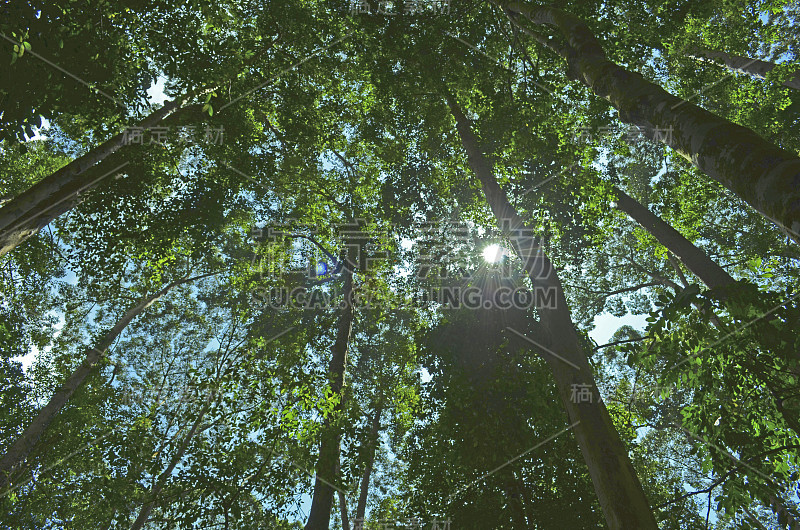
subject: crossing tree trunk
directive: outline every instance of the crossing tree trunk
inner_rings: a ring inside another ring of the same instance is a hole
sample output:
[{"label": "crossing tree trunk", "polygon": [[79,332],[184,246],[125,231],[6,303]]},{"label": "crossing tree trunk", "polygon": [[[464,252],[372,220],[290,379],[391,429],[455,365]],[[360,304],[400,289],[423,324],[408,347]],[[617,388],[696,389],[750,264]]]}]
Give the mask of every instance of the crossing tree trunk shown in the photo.
[{"label": "crossing tree trunk", "polygon": [[[108,172],[100,175],[88,175],[89,171],[124,146],[126,139],[126,131],[112,137],[85,154],[56,171],[13,199],[0,202],[0,258],[36,233],[59,216],[75,207],[80,201],[79,194],[96,187],[105,179],[123,169],[124,164],[118,167],[109,168]],[[188,103],[194,99],[210,93],[217,89],[219,84],[212,85],[192,90],[180,97],[168,102],[133,126],[145,130],[159,124],[165,124],[168,117],[172,120],[187,115],[202,115],[202,105]],[[247,66],[255,64],[282,39],[279,35],[245,62]]]},{"label": "crossing tree trunk", "polygon": [[[127,132],[122,132],[107,140],[84,155],[74,160],[46,177],[21,194],[4,203],[0,209],[0,257],[12,250],[61,215],[75,207],[81,200],[80,194],[95,188],[103,181],[123,170],[127,163],[120,164],[99,175],[90,171],[125,145]],[[135,127],[145,129],[152,127],[171,115],[175,117],[197,111],[200,106],[192,105],[181,107],[184,97],[167,103],[136,124]]]},{"label": "crossing tree trunk", "polygon": [[371,444],[368,457],[363,475],[361,480],[359,497],[356,510],[356,523],[360,522],[363,524],[364,520],[371,476],[373,471],[375,455],[377,450],[378,438],[380,430],[380,420],[382,412],[382,407],[378,406],[373,414],[369,442]]},{"label": "crossing tree trunk", "polygon": [[618,208],[627,214],[653,236],[685,265],[687,269],[697,276],[702,282],[712,289],[718,289],[726,287],[736,282],[723,268],[671,226],[644,206],[626,194],[616,186],[613,191],[616,195]]},{"label": "crossing tree trunk", "polygon": [[537,39],[567,59],[568,75],[589,87],[594,93],[610,102],[618,111],[621,120],[641,127],[646,135],[655,140],[664,142],[710,177],[726,187],[789,234],[794,241],[800,243],[800,159],[796,154],[769,143],[753,131],[717,116],[683,99],[672,95],[643,77],[608,60],[599,42],[582,20],[557,8],[514,1],[490,0],[509,14],[514,22],[529,31],[518,19],[520,14],[534,24],[553,26],[563,39]]},{"label": "crossing tree trunk", "polygon": [[[621,441],[598,391],[590,366],[571,317],[561,283],[547,256],[497,183],[491,163],[485,158],[466,118],[453,98],[447,95],[448,104],[457,124],[457,129],[472,169],[480,181],[484,195],[499,225],[512,242],[515,251],[522,260],[534,286],[542,288],[553,298],[550,304],[536,307],[542,324],[550,338],[547,349],[543,348],[541,354],[551,368],[560,398],[567,412],[571,426],[587,466],[607,522],[611,529],[657,529],[650,506],[628,456],[627,449]],[[576,400],[576,389],[586,389],[591,396]]]},{"label": "crossing tree trunk", "polygon": [[209,393],[203,406],[189,431],[181,441],[180,445],[170,461],[167,467],[159,476],[153,485],[149,494],[149,499],[142,507],[136,519],[132,525],[130,530],[140,530],[148,520],[150,515],[156,504],[157,498],[169,478],[177,465],[182,459],[188,447],[191,440],[197,432],[205,415],[211,407],[213,395]]},{"label": "crossing tree trunk", "polygon": [[346,498],[342,490],[337,492],[339,502],[340,510],[340,514],[342,522],[342,528],[345,530],[350,530],[350,526],[347,505]]},{"label": "crossing tree trunk", "polygon": [[[617,188],[614,187],[618,208],[626,213],[650,233],[708,287],[715,290],[717,294],[723,301],[727,299],[726,288],[734,284],[735,280],[703,251],[695,246],[661,218]],[[800,424],[797,420],[796,407],[791,407],[791,400],[787,406],[782,398],[785,393],[772,388],[772,383],[767,375],[760,369],[753,367],[749,370],[770,389],[778,412],[784,419],[789,427],[800,434]],[[732,332],[713,312],[710,312],[710,322],[720,330],[726,333]],[[701,308],[699,304],[695,306],[703,312],[709,309]]]},{"label": "crossing tree trunk", "polygon": [[[772,62],[749,58],[748,57],[696,47],[690,50],[691,57],[701,60],[709,60],[721,62],[725,66],[734,71],[750,75],[759,79],[766,79],[767,74],[778,65]],[[800,90],[800,71],[795,71],[782,85],[796,90]]]}]

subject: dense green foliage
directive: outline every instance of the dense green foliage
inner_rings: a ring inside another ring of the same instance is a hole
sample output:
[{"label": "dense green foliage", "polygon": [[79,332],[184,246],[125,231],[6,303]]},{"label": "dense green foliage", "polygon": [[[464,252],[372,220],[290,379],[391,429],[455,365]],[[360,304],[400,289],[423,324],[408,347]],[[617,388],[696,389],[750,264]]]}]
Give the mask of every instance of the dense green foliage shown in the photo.
[{"label": "dense green foliage", "polygon": [[[524,22],[490,2],[363,2],[361,14],[343,0],[320,2],[225,0],[129,2],[60,0],[43,5],[23,0],[0,6],[0,209],[67,163],[88,154],[161,107],[147,90],[158,80],[166,98],[184,106],[142,135],[91,166],[77,204],[0,259],[0,455],[6,453],[71,374],[132,306],[166,286],[192,276],[135,316],[0,488],[0,528],[130,528],[145,513],[144,528],[302,528],[308,516],[321,441],[332,428],[341,434],[336,476],[324,477],[335,490],[330,525],[341,529],[343,511],[352,529],[365,491],[366,528],[411,528],[412,521],[434,528],[604,528],[606,519],[544,356],[532,344],[558,342],[543,329],[536,308],[451,304],[430,294],[471,289],[488,301],[507,288],[535,290],[471,172],[444,95],[455,94],[513,205],[542,242],[561,279],[574,321],[604,400],[661,529],[796,528],[800,521],[800,250],[791,236],[676,153],[629,130],[610,103],[596,96],[543,41],[563,42],[555,29]],[[800,67],[800,10],[790,0],[557,1],[552,4],[583,19],[612,60],[690,102],[747,128],[785,149],[800,155],[800,92],[780,84]],[[724,290],[709,290],[672,249],[615,206],[614,185],[671,225],[736,280]],[[691,57],[694,46],[781,63],[763,80]],[[354,268],[354,309],[339,393],[331,359],[345,310],[343,267]],[[612,329],[594,329],[608,314],[624,319]],[[490,243],[506,249],[499,260],[483,258]]]}]

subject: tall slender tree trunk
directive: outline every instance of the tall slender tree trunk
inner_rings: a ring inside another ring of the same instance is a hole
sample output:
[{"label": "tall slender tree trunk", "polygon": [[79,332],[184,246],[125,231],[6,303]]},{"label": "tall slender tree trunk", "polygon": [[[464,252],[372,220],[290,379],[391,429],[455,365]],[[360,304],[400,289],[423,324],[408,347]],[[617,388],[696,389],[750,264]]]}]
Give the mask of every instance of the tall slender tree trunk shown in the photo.
[{"label": "tall slender tree trunk", "polygon": [[[12,200],[0,200],[0,258],[36,233],[57,217],[73,208],[79,201],[78,195],[99,185],[102,180],[123,167],[117,167],[98,177],[86,175],[87,171],[121,148],[125,142],[125,132],[114,136],[89,152],[48,176]],[[202,105],[187,105],[192,99],[212,92],[218,88],[219,83],[202,88],[194,89],[181,97],[167,103],[133,126],[145,129],[163,122],[169,115],[172,120],[182,114],[201,113]],[[280,34],[243,64],[248,67],[254,64],[277,44],[282,38]]]},{"label": "tall slender tree trunk", "polygon": [[212,405],[213,398],[213,394],[209,393],[203,406],[189,431],[181,441],[180,445],[170,461],[167,467],[159,476],[153,485],[149,495],[150,499],[144,504],[139,513],[137,518],[131,526],[131,530],[140,530],[147,521],[156,504],[156,501],[158,496],[177,465],[182,459],[189,444],[199,428],[204,417]]},{"label": "tall slender tree trunk", "polygon": [[[736,281],[703,251],[695,246],[661,218],[614,186],[618,208],[626,213],[652,235],[671,252],[694,274],[708,287],[715,290],[723,301],[728,297],[724,290]],[[796,407],[790,407],[796,410],[788,410],[779,392],[774,389],[770,380],[761,370],[754,367],[749,370],[768,387],[774,398],[777,411],[784,419],[789,427],[800,435],[800,424],[797,420]],[[729,333],[728,329],[712,311],[710,315],[710,322],[720,330]],[[708,310],[696,305],[702,312]]]},{"label": "tall slender tree trunk", "polygon": [[331,353],[332,354],[328,370],[333,394],[341,398],[333,411],[333,421],[326,419],[321,434],[320,451],[316,468],[316,475],[311,507],[308,520],[305,527],[306,530],[328,530],[333,500],[334,488],[331,484],[336,480],[337,470],[339,462],[342,431],[338,417],[343,409],[342,401],[348,349],[354,315],[353,298],[353,276],[352,267],[346,267],[344,272],[343,295],[343,305],[338,322],[336,337]]},{"label": "tall slender tree trunk", "polygon": [[[121,164],[98,176],[89,171],[125,145],[127,132],[122,132],[112,137],[90,151],[49,175],[24,192],[4,204],[0,210],[0,256],[4,255],[33,235],[62,214],[70,210],[80,202],[80,194],[97,187],[102,181],[118,171],[123,169],[126,163]],[[180,98],[167,103],[137,123],[135,127],[146,129],[159,123],[168,116],[193,112],[199,109],[198,105],[181,106],[187,98]]]},{"label": "tall slender tree trunk", "polygon": [[[680,268],[678,260],[710,289],[716,289],[717,295],[723,299],[727,296],[725,289],[735,283],[734,279],[702,250],[698,248],[670,225],[637,201],[630,197],[618,188],[614,186],[613,190],[617,198],[617,206],[653,236],[656,240],[670,251],[669,259],[685,288],[689,285]],[[725,326],[716,314],[707,308],[703,308],[695,301],[694,306],[703,312],[708,312],[710,320],[718,329],[724,330]],[[675,286],[676,294],[679,289]]]},{"label": "tall slender tree trunk", "polygon": [[[537,307],[541,322],[550,335],[550,348],[557,358],[550,353],[542,355],[551,368],[561,400],[566,410],[607,522],[611,529],[657,529],[650,506],[628,456],[627,449],[621,441],[599,393],[585,352],[573,323],[561,283],[549,260],[497,182],[491,164],[484,156],[466,118],[452,97],[448,95],[447,99],[470,164],[480,182],[487,201],[499,225],[509,236],[515,251],[522,260],[534,285],[544,289],[553,296],[554,303],[546,307]],[[592,399],[575,399],[576,389],[588,389]]]},{"label": "tall slender tree trunk", "polygon": [[35,447],[38,441],[55,418],[68,402],[74,393],[79,388],[105,355],[108,349],[134,318],[176,286],[209,276],[210,273],[195,277],[178,280],[169,284],[160,291],[146,298],[138,304],[128,310],[112,329],[92,348],[86,350],[84,361],[76,368],[59,389],[53,395],[46,406],[42,408],[32,422],[23,432],[9,449],[0,461],[0,491],[4,491],[8,487],[12,486],[12,475],[16,469],[22,465],[25,460]]},{"label": "tall slender tree trunk", "polygon": [[618,111],[621,120],[642,127],[646,135],[655,140],[664,142],[709,176],[729,189],[743,200],[789,233],[793,240],[800,243],[800,159],[797,154],[780,148],[766,141],[753,131],[717,116],[685,100],[670,94],[660,87],[608,60],[599,42],[582,20],[559,9],[516,1],[489,0],[507,11],[516,23],[519,13],[535,24],[555,27],[564,39],[539,39],[565,58],[568,64],[568,75],[589,87],[594,93],[610,102]]},{"label": "tall slender tree trunk", "polygon": [[[719,51],[705,49],[703,48],[695,47],[690,50],[690,57],[704,61],[715,60],[720,62],[730,69],[734,71],[750,75],[759,79],[766,79],[767,74],[778,65],[775,63]],[[800,71],[795,71],[782,85],[796,90],[800,90]]]},{"label": "tall slender tree trunk", "polygon": [[355,521],[363,523],[364,521],[371,477],[374,466],[374,460],[377,449],[381,423],[380,422],[382,411],[382,406],[378,405],[373,414],[371,424],[370,437],[369,441],[370,445],[369,453],[361,481],[359,497],[357,504]]},{"label": "tall slender tree trunk", "polygon": [[342,528],[345,530],[350,530],[350,525],[346,497],[342,491],[337,491],[340,509],[340,514],[342,522]]},{"label": "tall slender tree trunk", "polygon": [[711,289],[717,289],[726,287],[736,282],[727,272],[704,252],[658,216],[618,188],[614,187],[618,208],[627,214],[647,231],[655,237],[657,241],[670,251],[694,274]]},{"label": "tall slender tree trunk", "polygon": [[[117,151],[124,145],[126,132],[123,132],[112,137],[87,153],[46,177],[26,191],[9,201],[0,201],[0,258],[4,255],[36,233],[57,217],[73,208],[79,201],[78,195],[99,185],[101,181],[123,167],[112,168],[104,175],[88,177],[87,171]],[[187,105],[193,99],[210,93],[219,88],[219,83],[191,90],[182,96],[167,103],[137,123],[134,127],[145,129],[163,122],[169,116],[172,120],[183,114],[201,113],[202,105]],[[281,34],[244,62],[246,66],[252,66],[281,40]]]}]

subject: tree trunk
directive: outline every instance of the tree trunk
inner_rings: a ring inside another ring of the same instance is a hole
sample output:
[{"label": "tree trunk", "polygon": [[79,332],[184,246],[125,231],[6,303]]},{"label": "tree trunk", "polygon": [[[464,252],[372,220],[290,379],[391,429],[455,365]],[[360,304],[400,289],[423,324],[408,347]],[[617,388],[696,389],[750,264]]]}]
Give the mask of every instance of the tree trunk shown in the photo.
[{"label": "tree trunk", "polygon": [[535,24],[553,26],[560,32],[567,46],[555,42],[551,47],[568,61],[568,74],[611,103],[618,111],[622,121],[642,127],[644,134],[655,140],[664,142],[709,176],[723,185],[790,234],[793,240],[800,243],[800,159],[796,154],[773,145],[751,130],[719,117],[687,101],[670,94],[658,86],[608,60],[600,44],[583,21],[561,10],[551,7],[539,7],[516,1],[505,3],[501,0],[490,0],[515,15],[521,14]]},{"label": "tree trunk", "polygon": [[[77,204],[77,195],[85,190],[94,188],[106,175],[96,180],[82,178],[88,169],[95,166],[124,145],[125,131],[111,138],[84,155],[51,174],[11,201],[0,201],[0,258],[40,230],[55,218],[69,210]],[[208,94],[218,89],[220,85],[216,84],[191,90],[181,97],[167,103],[136,124],[135,127],[148,128],[163,122],[170,114],[173,119],[180,113],[202,113],[202,105],[197,104],[184,106],[194,98]],[[281,40],[281,34],[244,62],[244,66],[249,67],[253,65]],[[109,172],[116,172],[118,168]]]},{"label": "tree trunk", "polygon": [[698,248],[670,225],[618,188],[614,187],[614,192],[617,198],[617,206],[652,235],[684,264],[688,270],[694,274],[711,289],[717,289],[729,286],[735,281],[724,269],[710,258],[705,252]]},{"label": "tree trunk", "polygon": [[[611,529],[657,529],[650,506],[628,456],[627,450],[619,437],[599,393],[589,364],[571,317],[560,281],[548,258],[509,201],[507,196],[497,183],[491,164],[483,155],[467,120],[454,100],[448,95],[448,104],[457,124],[457,128],[472,168],[481,183],[484,194],[499,225],[509,237],[517,254],[521,258],[534,285],[545,288],[548,293],[552,293],[555,303],[545,307],[537,307],[541,322],[551,337],[550,345],[559,358],[549,355],[542,356],[551,367],[558,391],[586,463],[607,522]],[[591,399],[574,399],[575,389],[590,389]]]},{"label": "tree trunk", "polygon": [[[659,242],[680,259],[680,261],[708,287],[715,290],[723,301],[727,298],[724,290],[736,281],[704,252],[695,246],[672,227],[655,214],[614,186],[618,207],[654,236]],[[776,408],[787,424],[795,433],[800,434],[800,424],[794,411],[786,410],[780,395],[771,386],[771,382],[766,374],[754,366],[749,369],[753,374],[769,387],[775,401]],[[712,311],[709,315],[711,323],[720,330],[730,334],[730,331]],[[709,311],[695,303],[695,307],[703,311]]]},{"label": "tree trunk", "polygon": [[[733,71],[750,75],[759,79],[766,79],[767,74],[777,66],[776,63],[760,60],[724,52],[695,47],[690,50],[690,57],[704,61],[713,60],[717,60]],[[792,76],[782,83],[782,85],[796,90],[800,90],[800,71],[795,71]]]},{"label": "tree trunk", "polygon": [[[112,137],[82,156],[44,178],[27,190],[6,203],[0,209],[0,258],[36,233],[59,216],[73,208],[80,201],[79,194],[96,187],[104,179],[124,167],[127,163],[122,164],[99,176],[87,174],[89,170],[117,151],[125,144],[126,131]],[[155,125],[171,114],[186,113],[199,109],[198,105],[181,106],[190,96],[169,102],[137,123],[135,127],[146,129]]]},{"label": "tree trunk", "polygon": [[759,530],[770,530],[760,522],[752,513],[746,506],[742,506],[743,510],[747,516],[748,521],[756,526]]},{"label": "tree trunk", "polygon": [[350,530],[350,524],[348,514],[346,498],[342,491],[337,491],[340,509],[340,514],[342,522],[342,526],[343,530]]},{"label": "tree trunk", "polygon": [[335,341],[331,351],[332,355],[328,370],[333,394],[339,396],[340,400],[333,410],[334,421],[326,420],[321,433],[320,452],[316,469],[316,475],[311,507],[308,520],[305,527],[306,530],[328,530],[333,500],[334,487],[332,485],[336,478],[340,454],[341,432],[337,417],[343,409],[342,400],[348,349],[354,314],[353,299],[353,272],[349,266],[344,272],[343,298],[344,302],[339,319]]},{"label": "tree trunk", "polygon": [[46,406],[42,408],[32,422],[23,432],[6,453],[0,461],[0,491],[11,486],[12,473],[23,463],[53,420],[64,407],[75,392],[83,383],[104,356],[107,350],[134,318],[176,286],[209,276],[212,274],[205,274],[200,276],[174,281],[157,293],[146,298],[141,302],[128,310],[112,329],[98,342],[96,346],[86,351],[84,361],[74,370],[61,387],[57,389]]},{"label": "tree trunk", "polygon": [[380,430],[380,421],[383,408],[379,405],[373,414],[370,435],[370,442],[371,446],[360,486],[360,492],[356,510],[356,516],[355,521],[363,524],[364,520],[369,490],[371,475],[373,471],[375,455],[377,450],[378,441],[378,437]]},{"label": "tree trunk", "polygon": [[212,404],[212,395],[209,393],[204,404],[190,430],[183,439],[178,449],[165,470],[159,476],[151,489],[150,495],[150,499],[141,509],[137,518],[131,526],[131,530],[140,530],[147,521],[155,505],[157,496],[158,496],[177,465],[182,459],[191,440],[196,433],[201,424],[202,420]]},{"label": "tree trunk", "polygon": [[[770,504],[769,508],[771,509],[778,519],[780,527],[789,530],[797,530],[800,526],[800,522],[797,521],[792,513],[787,508],[783,501],[774,494],[770,494]],[[785,519],[785,523],[780,520],[782,520],[781,513]]]}]

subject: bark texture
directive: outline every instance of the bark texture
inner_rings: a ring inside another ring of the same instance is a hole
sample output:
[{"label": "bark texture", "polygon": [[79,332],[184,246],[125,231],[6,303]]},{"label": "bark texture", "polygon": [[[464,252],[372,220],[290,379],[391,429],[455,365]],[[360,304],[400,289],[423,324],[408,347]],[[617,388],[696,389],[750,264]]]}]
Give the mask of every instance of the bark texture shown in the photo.
[{"label": "bark texture", "polygon": [[[554,304],[537,308],[542,325],[549,332],[551,353],[542,355],[551,368],[560,398],[566,410],[579,446],[587,466],[607,522],[611,529],[657,529],[650,506],[628,456],[627,449],[621,441],[598,391],[590,366],[571,317],[561,283],[549,260],[497,182],[490,163],[483,154],[466,118],[452,97],[448,96],[448,102],[471,167],[480,181],[485,196],[498,223],[510,238],[533,283],[554,294]],[[574,388],[589,388],[592,396],[592,400],[574,400]]]},{"label": "bark texture", "polygon": [[[752,130],[733,123],[669,93],[641,76],[608,60],[599,42],[582,20],[557,8],[533,5],[526,2],[506,2],[490,0],[509,12],[516,22],[519,14],[535,24],[552,26],[559,32],[565,44],[556,43],[550,47],[568,61],[568,75],[589,87],[594,93],[610,102],[618,111],[621,120],[642,127],[646,135],[655,140],[664,142],[709,176],[730,190],[755,209],[778,225],[795,241],[800,243],[800,159],[796,154],[767,142]],[[559,39],[542,39],[544,43]]]},{"label": "bark texture", "polygon": [[345,530],[350,530],[350,525],[347,506],[346,497],[342,491],[338,491],[337,493],[339,501],[340,510],[340,514],[342,522],[342,528]]},{"label": "bark texture", "polygon": [[[340,456],[341,428],[336,421],[326,420],[321,433],[320,452],[316,468],[316,475],[311,507],[308,520],[305,526],[305,530],[328,530],[333,500],[334,487],[332,485],[336,479]],[[336,337],[331,353],[331,360],[328,368],[332,393],[341,399],[334,409],[333,416],[337,417],[343,409],[342,396],[347,360],[347,354],[354,316],[353,297],[353,273],[350,267],[344,271],[343,304],[338,322]]]},{"label": "bark texture", "polygon": [[[672,227],[648,209],[615,187],[614,191],[617,197],[617,206],[649,232],[709,288],[716,290],[717,295],[724,301],[727,297],[725,289],[734,284],[735,280],[703,251],[695,246]],[[760,379],[769,389],[775,401],[776,408],[791,429],[800,435],[800,424],[793,406],[786,404],[782,396],[786,395],[786,391],[778,391],[759,365],[747,366],[751,373]],[[722,332],[728,334],[734,332],[726,325],[711,310],[709,316],[711,323]],[[700,311],[705,312],[710,310],[695,304]],[[673,263],[675,270],[681,274],[679,265]],[[685,278],[681,278],[684,286],[689,285]]]},{"label": "bark texture", "polygon": [[[50,222],[79,203],[79,194],[96,186],[106,177],[122,168],[114,169],[97,179],[87,177],[87,171],[117,151],[124,145],[125,133],[123,132],[107,140],[84,155],[51,174],[9,202],[0,199],[0,258],[40,230]],[[194,99],[210,93],[220,88],[218,84],[190,90],[181,97],[167,103],[134,125],[136,127],[149,128],[157,124],[166,125],[171,120],[187,115],[202,116],[202,105],[188,103]],[[280,34],[246,61],[244,67],[254,65],[283,38]]]}]

